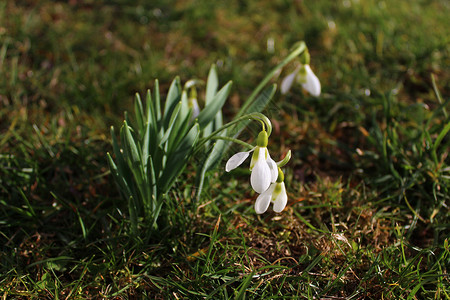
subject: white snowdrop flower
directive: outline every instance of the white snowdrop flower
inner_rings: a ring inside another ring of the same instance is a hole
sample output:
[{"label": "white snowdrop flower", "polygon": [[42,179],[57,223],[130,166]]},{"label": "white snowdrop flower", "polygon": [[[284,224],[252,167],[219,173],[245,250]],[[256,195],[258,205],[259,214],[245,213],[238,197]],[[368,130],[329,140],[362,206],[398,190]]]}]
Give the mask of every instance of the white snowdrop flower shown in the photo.
[{"label": "white snowdrop flower", "polygon": [[305,64],[297,68],[291,73],[285,77],[282,81],[280,89],[281,93],[284,94],[288,93],[295,79],[302,85],[303,89],[310,93],[312,96],[317,97],[321,94],[321,85],[319,80],[312,70],[309,64]]},{"label": "white snowdrop flower", "polygon": [[257,141],[257,146],[251,150],[246,152],[239,152],[235,154],[227,161],[225,169],[228,172],[236,168],[245,161],[251,152],[253,153],[250,165],[251,175],[250,181],[253,189],[258,193],[262,193],[268,189],[271,183],[276,181],[278,174],[277,166],[274,160],[270,156],[267,148],[268,140],[267,131],[261,131],[258,136]]},{"label": "white snowdrop flower", "polygon": [[294,81],[295,80],[301,84],[303,89],[305,90],[313,96],[318,97],[321,93],[321,85],[319,80],[312,70],[310,66],[310,55],[307,48],[300,57],[300,66],[296,68],[293,72],[286,76],[282,81],[280,89],[282,94],[286,94],[290,89]]},{"label": "white snowdrop flower", "polygon": [[278,171],[278,178],[276,182],[271,184],[269,188],[257,197],[255,204],[255,210],[257,214],[261,214],[267,211],[268,207],[269,207],[270,203],[273,203],[273,210],[278,213],[284,210],[287,203],[287,195],[285,186],[284,181],[284,175],[280,168]]}]

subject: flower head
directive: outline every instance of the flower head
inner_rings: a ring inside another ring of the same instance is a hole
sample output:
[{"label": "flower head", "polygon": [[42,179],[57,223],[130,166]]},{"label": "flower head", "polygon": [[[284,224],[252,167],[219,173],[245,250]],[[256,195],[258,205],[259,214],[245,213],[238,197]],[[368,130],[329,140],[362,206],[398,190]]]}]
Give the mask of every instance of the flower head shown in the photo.
[{"label": "flower head", "polygon": [[285,207],[287,203],[287,195],[285,186],[284,181],[284,175],[280,168],[278,168],[278,177],[275,183],[272,183],[266,191],[259,195],[255,203],[255,210],[257,214],[261,214],[265,212],[268,208],[271,202],[273,204],[273,210],[278,213],[282,211]]},{"label": "flower head", "polygon": [[303,88],[313,96],[318,97],[321,92],[321,85],[319,80],[312,70],[309,64],[306,64],[299,67],[290,74],[286,76],[283,80],[281,84],[281,93],[286,94],[290,89],[295,79],[301,84]]},{"label": "flower head", "polygon": [[309,64],[310,60],[310,56],[308,51],[305,51],[302,55],[300,59],[301,61],[301,65],[283,79],[281,85],[281,93],[286,94],[290,89],[295,79],[301,84],[304,90],[305,90],[313,96],[318,97],[321,92],[321,85],[319,80],[312,70]]},{"label": "flower head", "polygon": [[228,160],[225,169],[228,172],[236,168],[244,162],[252,151],[253,153],[250,165],[251,175],[250,181],[253,189],[258,193],[262,193],[268,189],[271,183],[276,181],[278,173],[276,163],[270,156],[267,148],[268,140],[267,132],[263,130],[259,134],[257,140],[257,146],[250,151],[237,153]]}]

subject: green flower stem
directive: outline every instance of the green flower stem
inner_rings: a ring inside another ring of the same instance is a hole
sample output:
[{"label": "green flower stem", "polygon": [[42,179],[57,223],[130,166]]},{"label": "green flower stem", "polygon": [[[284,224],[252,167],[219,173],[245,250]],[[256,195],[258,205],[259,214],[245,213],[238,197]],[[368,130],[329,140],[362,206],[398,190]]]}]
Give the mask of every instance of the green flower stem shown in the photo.
[{"label": "green flower stem", "polygon": [[235,138],[223,136],[214,136],[210,138],[212,139],[219,140],[224,140],[239,144],[250,149],[254,148],[255,146]]},{"label": "green flower stem", "polygon": [[[272,131],[272,128],[270,120],[264,115],[260,113],[255,112],[243,116],[236,119],[224,125],[216,131],[212,132],[209,136],[204,138],[197,144],[195,152],[203,146],[208,140],[213,139],[216,137],[224,137],[218,135],[220,132],[228,128],[241,121],[251,119],[264,122],[267,128],[267,134],[270,135]],[[236,142],[236,139],[234,139],[233,142]]]},{"label": "green flower stem", "polygon": [[240,115],[244,114],[248,108],[252,103],[255,99],[259,93],[276,73],[287,64],[306,50],[306,44],[302,41],[297,44],[295,49],[280,63],[273,69],[269,72],[255,89],[243,105],[236,117],[240,117]]}]

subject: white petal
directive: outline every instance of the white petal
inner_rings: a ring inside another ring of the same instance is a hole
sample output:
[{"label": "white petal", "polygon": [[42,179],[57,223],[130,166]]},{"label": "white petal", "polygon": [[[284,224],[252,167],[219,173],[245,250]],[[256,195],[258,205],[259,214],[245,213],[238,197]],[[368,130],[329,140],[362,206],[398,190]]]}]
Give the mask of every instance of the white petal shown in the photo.
[{"label": "white petal", "polygon": [[236,168],[244,162],[249,155],[250,152],[254,150],[249,150],[251,151],[243,152],[239,152],[235,154],[227,161],[225,169],[227,173],[228,172]]},{"label": "white petal", "polygon": [[256,150],[255,151],[252,156],[250,166],[250,168],[248,169],[252,170],[258,159],[262,158],[260,157],[264,157],[265,160],[266,158],[266,152],[267,148],[265,147],[261,147],[257,146],[252,150]]},{"label": "white petal", "polygon": [[255,210],[257,214],[261,214],[265,212],[267,209],[270,203],[270,201],[272,197],[272,193],[274,189],[275,185],[273,183],[268,189],[257,197],[255,204]]},{"label": "white petal", "polygon": [[321,91],[321,85],[319,80],[315,74],[314,74],[309,65],[305,65],[306,73],[306,80],[303,84],[302,82],[302,87],[307,91],[313,96],[317,97],[320,95]]},{"label": "white petal", "polygon": [[278,183],[275,185],[279,185],[280,190],[278,194],[275,195],[274,193],[273,197],[276,198],[272,201],[274,202],[273,210],[278,213],[284,210],[285,207],[287,203],[287,196],[284,182],[280,182],[282,183]]},{"label": "white petal", "polygon": [[281,94],[286,94],[290,89],[294,81],[299,69],[297,68],[296,70],[285,77],[282,80],[280,88]]},{"label": "white petal", "polygon": [[268,155],[268,157],[267,161],[266,161],[269,166],[271,173],[271,182],[273,183],[277,180],[278,176],[278,167],[275,161]]},{"label": "white petal", "polygon": [[261,193],[265,191],[269,188],[271,181],[271,172],[269,166],[266,161],[264,155],[259,155],[258,159],[255,165],[252,170],[251,175],[251,179],[250,177],[252,187],[257,193]]}]

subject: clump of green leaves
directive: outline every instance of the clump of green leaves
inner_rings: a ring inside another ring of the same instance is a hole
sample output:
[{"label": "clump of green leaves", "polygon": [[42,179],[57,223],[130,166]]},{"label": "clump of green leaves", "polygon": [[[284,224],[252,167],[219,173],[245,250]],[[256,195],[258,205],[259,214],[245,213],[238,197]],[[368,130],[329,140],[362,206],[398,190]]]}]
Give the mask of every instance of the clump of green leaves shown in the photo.
[{"label": "clump of green leaves", "polygon": [[134,125],[126,113],[124,123],[120,131],[120,147],[113,128],[111,129],[115,162],[108,153],[108,160],[112,174],[124,198],[128,200],[128,205],[132,232],[137,233],[139,223],[150,224],[151,228],[158,229],[157,221],[160,215],[163,204],[167,199],[167,193],[186,166],[186,162],[194,152],[195,147],[202,137],[202,133],[208,125],[215,128],[215,120],[221,118],[221,109],[231,89],[231,81],[218,91],[217,75],[213,67],[210,72],[207,89],[209,90],[205,108],[194,121],[192,117],[192,110],[188,106],[188,96],[186,88],[182,89],[180,79],[176,78],[172,83],[168,92],[162,112],[158,81],[155,81],[154,93],[147,92],[145,109],[139,95],[136,96],[135,107],[135,120]]}]

